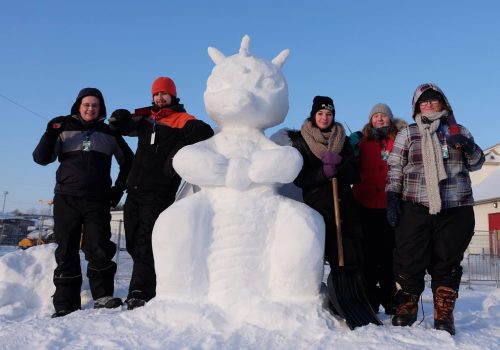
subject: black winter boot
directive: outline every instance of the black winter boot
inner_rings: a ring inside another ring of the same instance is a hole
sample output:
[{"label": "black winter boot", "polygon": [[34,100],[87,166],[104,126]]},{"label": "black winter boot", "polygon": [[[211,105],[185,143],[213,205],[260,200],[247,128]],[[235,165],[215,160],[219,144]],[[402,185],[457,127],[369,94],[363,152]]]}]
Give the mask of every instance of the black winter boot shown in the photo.
[{"label": "black winter boot", "polygon": [[126,300],[127,308],[127,310],[131,310],[135,309],[139,307],[143,307],[146,303],[146,301],[142,299],[136,298],[130,298]]},{"label": "black winter boot", "polygon": [[54,318],[63,317],[77,310],[60,310],[58,311],[57,311],[51,315],[51,318]]},{"label": "black winter boot", "polygon": [[146,300],[145,295],[142,291],[138,290],[134,290],[130,292],[125,302],[126,306],[127,304],[127,310],[131,310],[135,309],[139,307],[143,307],[145,305],[147,301]]},{"label": "black winter boot", "polygon": [[384,313],[387,315],[395,315],[397,310],[397,306],[393,300],[390,300],[390,301],[382,303],[382,305],[384,308]]},{"label": "black winter boot", "polygon": [[455,335],[455,331],[453,311],[458,294],[456,291],[448,287],[441,286],[436,288],[436,290],[434,293],[434,328],[438,330],[442,330],[446,331],[452,335]]},{"label": "black winter boot", "polygon": [[410,326],[417,320],[419,295],[410,294],[402,291],[403,290],[398,290],[395,297],[395,300],[398,305],[394,316],[392,319],[392,325],[397,326]]},{"label": "black winter boot", "polygon": [[94,308],[97,309],[102,308],[106,308],[110,309],[117,308],[123,305],[123,303],[121,299],[110,296],[107,296],[96,299],[94,303]]}]

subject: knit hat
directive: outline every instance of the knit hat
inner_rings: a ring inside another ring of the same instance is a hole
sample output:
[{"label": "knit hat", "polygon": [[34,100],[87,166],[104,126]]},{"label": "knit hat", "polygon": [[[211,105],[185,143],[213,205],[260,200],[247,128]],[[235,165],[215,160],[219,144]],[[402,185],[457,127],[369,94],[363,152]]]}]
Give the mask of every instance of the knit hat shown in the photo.
[{"label": "knit hat", "polygon": [[310,114],[310,118],[314,118],[318,110],[325,109],[332,111],[334,117],[335,115],[335,110],[333,101],[330,97],[326,96],[315,96],[313,100],[313,104],[312,107]]},{"label": "knit hat", "polygon": [[444,102],[448,110],[448,111],[452,113],[452,109],[447,98],[443,92],[436,84],[432,83],[427,83],[417,86],[412,99],[412,110],[413,108],[412,118],[415,119],[415,115],[421,110],[417,102],[424,98],[428,100],[431,99],[439,99]]},{"label": "knit hat", "polygon": [[393,119],[393,114],[390,108],[387,104],[381,103],[376,103],[372,108],[369,115],[369,119],[367,120],[371,121],[372,116],[377,113],[382,113],[386,115],[390,118],[391,122]]},{"label": "knit hat", "polygon": [[99,99],[100,103],[99,115],[98,117],[99,119],[107,117],[106,116],[106,107],[105,105],[103,96],[101,92],[96,88],[92,88],[88,87],[81,90],[80,91],[71,109],[71,114],[74,115],[78,115],[81,102],[81,100],[85,97],[89,96],[93,96]]},{"label": "knit hat", "polygon": [[152,87],[152,94],[153,96],[158,93],[161,92],[165,92],[174,97],[178,96],[177,95],[176,92],[176,87],[174,82],[171,78],[167,77],[159,77],[153,82]]}]

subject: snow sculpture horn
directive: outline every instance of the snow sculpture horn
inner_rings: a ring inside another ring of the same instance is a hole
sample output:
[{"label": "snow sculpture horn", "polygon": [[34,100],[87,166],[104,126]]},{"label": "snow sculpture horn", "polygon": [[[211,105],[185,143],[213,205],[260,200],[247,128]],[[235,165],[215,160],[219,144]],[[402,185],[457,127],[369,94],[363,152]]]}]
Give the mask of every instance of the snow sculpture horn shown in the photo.
[{"label": "snow sculpture horn", "polygon": [[[213,47],[208,47],[208,53],[212,60],[216,65],[220,63],[227,57],[217,49]],[[272,62],[277,68],[281,68],[284,64],[289,55],[289,50],[285,49],[278,54],[275,58],[273,58]],[[239,54],[243,56],[249,56],[250,39],[248,35],[244,35],[240,47]]]}]

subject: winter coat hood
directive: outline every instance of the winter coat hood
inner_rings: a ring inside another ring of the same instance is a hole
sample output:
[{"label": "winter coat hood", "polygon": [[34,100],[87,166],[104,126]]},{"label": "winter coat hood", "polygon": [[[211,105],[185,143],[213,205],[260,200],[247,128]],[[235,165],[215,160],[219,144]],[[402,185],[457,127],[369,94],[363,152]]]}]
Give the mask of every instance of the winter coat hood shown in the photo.
[{"label": "winter coat hood", "polygon": [[446,96],[443,92],[436,84],[432,83],[425,83],[420,85],[419,85],[416,89],[413,96],[412,103],[412,118],[415,119],[416,114],[420,112],[419,109],[421,109],[417,106],[417,102],[424,92],[431,89],[439,93],[442,97],[442,99],[446,106],[446,109],[452,114],[453,112],[450,104]]},{"label": "winter coat hood", "polygon": [[81,100],[85,97],[89,96],[93,96],[98,98],[100,102],[100,112],[98,117],[99,121],[101,119],[105,119],[107,114],[106,113],[106,108],[103,96],[101,92],[96,88],[92,88],[88,87],[81,90],[80,91],[71,109],[71,114],[74,115],[79,115],[79,110],[81,102]]}]

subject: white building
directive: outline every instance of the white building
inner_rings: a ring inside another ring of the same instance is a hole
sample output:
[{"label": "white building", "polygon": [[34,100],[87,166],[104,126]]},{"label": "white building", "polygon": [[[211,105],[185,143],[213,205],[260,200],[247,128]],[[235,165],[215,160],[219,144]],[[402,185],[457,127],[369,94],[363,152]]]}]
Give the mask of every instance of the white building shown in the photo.
[{"label": "white building", "polygon": [[471,173],[472,186],[475,203],[474,209],[476,222],[475,229],[476,233],[469,247],[469,253],[500,253],[500,238],[496,230],[500,230],[500,210],[499,206],[500,202],[500,144],[497,144],[484,150],[486,160],[481,170]]}]

